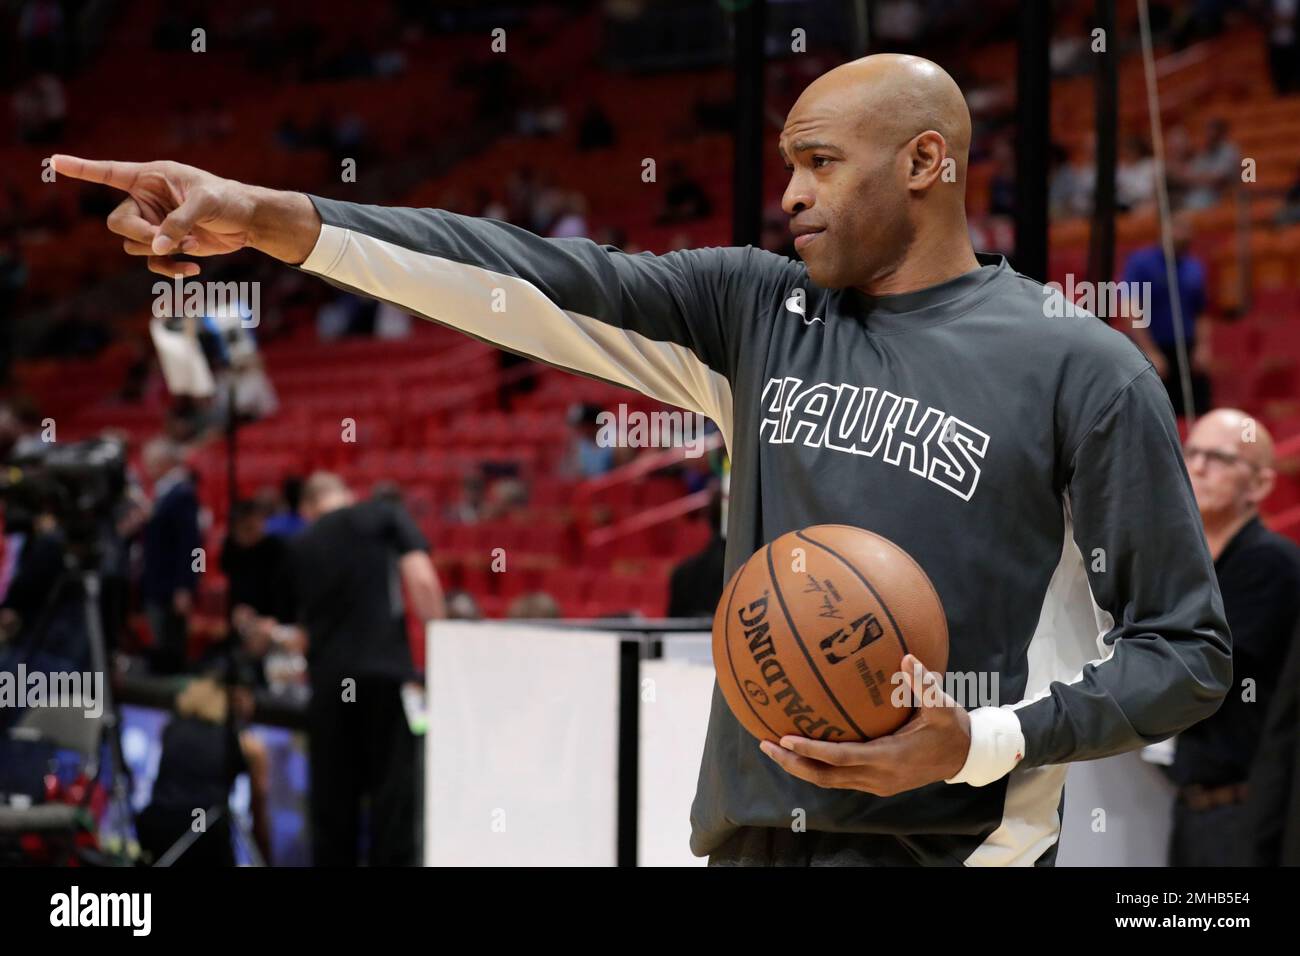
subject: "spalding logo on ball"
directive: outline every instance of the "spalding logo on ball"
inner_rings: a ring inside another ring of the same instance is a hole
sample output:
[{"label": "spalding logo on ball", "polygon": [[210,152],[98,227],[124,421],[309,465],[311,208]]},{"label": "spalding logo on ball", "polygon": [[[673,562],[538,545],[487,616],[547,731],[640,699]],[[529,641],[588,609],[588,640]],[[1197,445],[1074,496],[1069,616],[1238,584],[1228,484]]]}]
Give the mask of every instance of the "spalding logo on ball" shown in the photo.
[{"label": "spalding logo on ball", "polygon": [[720,688],[737,719],[754,737],[776,741],[786,734],[831,741],[861,741],[891,733],[907,720],[913,709],[893,702],[902,658],[910,652],[930,671],[944,672],[948,656],[947,622],[939,597],[927,575],[907,553],[885,538],[863,529],[842,525],[817,525],[781,536],[752,556],[727,584],[713,622],[713,656]]}]

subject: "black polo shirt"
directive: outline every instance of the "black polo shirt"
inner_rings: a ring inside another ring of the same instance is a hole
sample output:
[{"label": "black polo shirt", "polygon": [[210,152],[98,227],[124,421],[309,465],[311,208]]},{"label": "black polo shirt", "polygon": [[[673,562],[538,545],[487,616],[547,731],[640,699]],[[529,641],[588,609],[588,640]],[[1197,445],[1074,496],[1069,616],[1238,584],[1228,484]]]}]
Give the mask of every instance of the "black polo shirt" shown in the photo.
[{"label": "black polo shirt", "polygon": [[415,675],[406,633],[405,612],[398,560],[409,552],[427,550],[427,542],[402,506],[383,500],[371,500],[325,513],[290,541],[285,604],[279,619],[295,622],[305,629],[309,638],[308,663],[313,681],[333,681],[341,677],[378,676],[405,681]]},{"label": "black polo shirt", "polygon": [[[1233,679],[1231,688],[1217,712],[1179,734],[1170,777],[1180,785],[1195,784],[1214,786],[1245,781],[1262,733],[1264,722],[1300,617],[1300,549],[1293,542],[1267,529],[1258,518],[1253,518],[1231,539],[1214,564],[1232,638]],[[1254,701],[1243,700],[1247,678],[1255,681]]]}]

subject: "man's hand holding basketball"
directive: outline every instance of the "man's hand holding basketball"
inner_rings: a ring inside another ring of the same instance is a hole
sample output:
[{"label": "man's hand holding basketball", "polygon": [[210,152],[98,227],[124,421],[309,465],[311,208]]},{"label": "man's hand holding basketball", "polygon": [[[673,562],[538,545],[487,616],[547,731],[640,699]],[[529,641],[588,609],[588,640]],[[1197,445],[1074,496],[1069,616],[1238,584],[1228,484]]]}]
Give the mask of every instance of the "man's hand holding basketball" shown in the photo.
[{"label": "man's hand holding basketball", "polygon": [[168,277],[198,275],[199,264],[174,259],[174,255],[214,256],[252,247],[289,263],[301,263],[313,248],[320,229],[320,220],[306,195],[265,189],[223,178],[192,166],[166,161],[139,163],[90,160],[58,154],[51,158],[55,174],[113,187],[128,195],[106,220],[110,231],[124,238],[124,250],[129,254],[147,257],[149,270]]},{"label": "man's hand holding basketball", "polygon": [[785,735],[778,746],[766,740],[760,744],[763,751],[791,775],[825,788],[852,789],[887,797],[956,776],[964,766],[970,747],[970,715],[943,690],[940,675],[929,671],[910,653],[902,661],[902,680],[917,708],[913,716],[894,733],[865,742],[829,742]]}]

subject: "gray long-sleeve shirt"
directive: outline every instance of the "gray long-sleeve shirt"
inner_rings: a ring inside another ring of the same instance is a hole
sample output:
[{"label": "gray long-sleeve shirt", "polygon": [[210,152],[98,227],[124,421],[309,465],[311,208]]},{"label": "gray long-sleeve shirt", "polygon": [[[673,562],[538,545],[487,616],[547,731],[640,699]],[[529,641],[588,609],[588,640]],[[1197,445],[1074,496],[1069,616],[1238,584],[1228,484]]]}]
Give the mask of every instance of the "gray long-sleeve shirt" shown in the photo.
[{"label": "gray long-sleeve shirt", "polygon": [[1216,710],[1231,680],[1230,638],[1167,396],[1149,363],[1125,337],[1087,314],[1063,316],[1058,294],[1014,272],[1002,258],[980,256],[981,268],[929,289],[881,298],[815,287],[802,264],[750,247],[630,255],[585,239],[542,239],[512,225],[439,211],[366,206],[311,197],[325,225],[302,270],[555,366],[624,385],[712,418],[733,460],[726,566],[728,576],[767,541],[810,524],[845,523],[881,533],[911,554],[933,581],[949,618],[949,674],[996,675],[998,699],[972,710],[972,752],[958,777],[890,797],[815,787],[783,772],[736,721],[716,686],[692,817],[692,851],[708,855],[740,826],[787,827],[801,819],[809,830],[905,835],[922,862],[1003,865],[1051,861],[1058,838],[1066,762],[1114,755],[1170,736]]}]

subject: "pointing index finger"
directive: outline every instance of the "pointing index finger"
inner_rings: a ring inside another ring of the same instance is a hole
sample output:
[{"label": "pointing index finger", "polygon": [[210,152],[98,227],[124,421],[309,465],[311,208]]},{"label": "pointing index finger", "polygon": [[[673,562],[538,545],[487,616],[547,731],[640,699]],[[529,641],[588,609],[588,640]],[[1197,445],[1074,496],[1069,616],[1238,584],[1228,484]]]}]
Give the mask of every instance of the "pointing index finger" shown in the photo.
[{"label": "pointing index finger", "polygon": [[89,160],[63,154],[57,154],[51,157],[51,163],[55,173],[86,181],[107,185],[127,192],[134,185],[141,164],[137,163],[93,160]]}]

